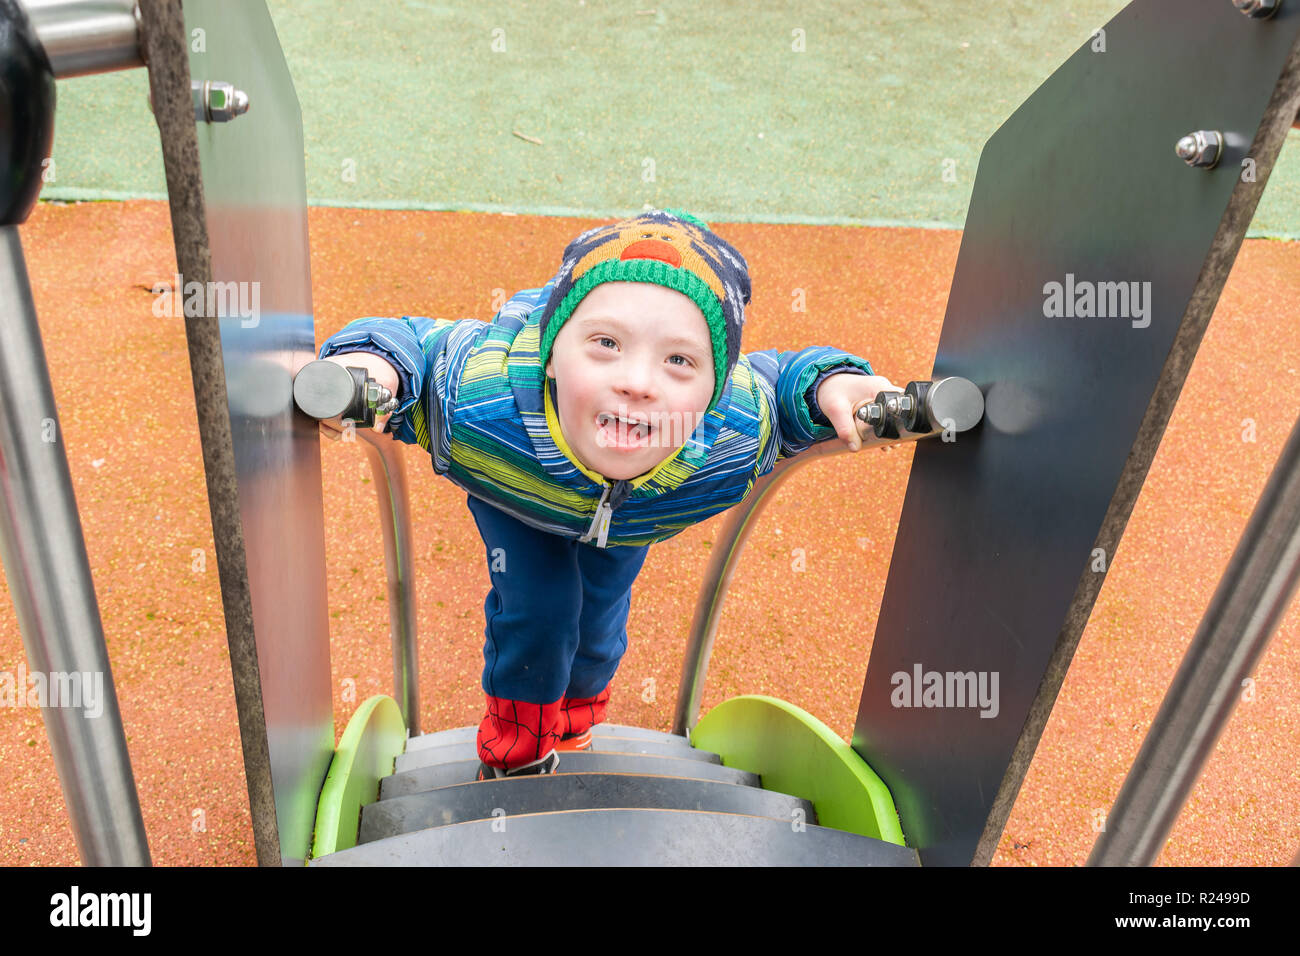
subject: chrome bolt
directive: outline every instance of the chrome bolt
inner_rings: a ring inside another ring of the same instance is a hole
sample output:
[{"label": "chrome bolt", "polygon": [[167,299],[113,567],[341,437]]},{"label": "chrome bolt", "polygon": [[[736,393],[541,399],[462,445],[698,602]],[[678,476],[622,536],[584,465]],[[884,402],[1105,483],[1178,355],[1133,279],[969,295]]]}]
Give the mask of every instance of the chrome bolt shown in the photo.
[{"label": "chrome bolt", "polygon": [[1251,18],[1264,19],[1272,16],[1280,6],[1281,0],[1233,0],[1234,7]]},{"label": "chrome bolt", "polygon": [[368,380],[365,385],[365,400],[370,407],[374,408],[376,412],[382,414],[396,410],[397,403],[390,391],[372,380]]},{"label": "chrome bolt", "polygon": [[1190,166],[1204,168],[1213,168],[1218,162],[1222,152],[1223,144],[1222,134],[1216,131],[1199,130],[1180,139],[1176,145],[1176,154]]},{"label": "chrome bolt", "polygon": [[872,423],[881,420],[884,411],[878,403],[869,403],[858,409],[857,417],[865,422]]},{"label": "chrome bolt", "polygon": [[249,100],[247,94],[227,82],[210,80],[202,82],[196,81],[192,82],[196,121],[209,122],[227,122],[247,112],[249,108]]}]

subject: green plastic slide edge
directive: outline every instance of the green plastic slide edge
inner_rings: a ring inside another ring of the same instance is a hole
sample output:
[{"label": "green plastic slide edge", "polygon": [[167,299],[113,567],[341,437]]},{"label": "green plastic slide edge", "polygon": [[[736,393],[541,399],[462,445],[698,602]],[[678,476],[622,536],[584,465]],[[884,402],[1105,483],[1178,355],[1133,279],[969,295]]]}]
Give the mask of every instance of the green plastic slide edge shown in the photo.
[{"label": "green plastic slide edge", "polygon": [[332,760],[318,803],[311,857],[315,859],[356,845],[361,808],[377,799],[380,779],[393,774],[395,757],[405,751],[407,731],[398,704],[387,695],[376,695],[363,702],[350,719]]},{"label": "green plastic slide edge", "polygon": [[856,752],[821,721],[793,704],[768,696],[746,695],[729,699],[710,710],[697,724],[690,736],[692,746],[721,755],[724,765],[759,774],[763,788],[804,798],[813,803],[818,825],[860,834],[902,846],[906,846],[896,810],[887,786]]}]

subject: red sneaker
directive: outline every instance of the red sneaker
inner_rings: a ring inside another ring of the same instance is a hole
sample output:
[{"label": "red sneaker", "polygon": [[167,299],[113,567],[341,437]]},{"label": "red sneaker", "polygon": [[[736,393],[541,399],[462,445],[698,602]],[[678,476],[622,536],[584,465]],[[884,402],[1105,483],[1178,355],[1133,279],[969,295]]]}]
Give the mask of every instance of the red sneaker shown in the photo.
[{"label": "red sneaker", "polygon": [[555,751],[571,751],[590,750],[592,746],[592,733],[590,727],[579,734],[564,734],[554,746]]}]

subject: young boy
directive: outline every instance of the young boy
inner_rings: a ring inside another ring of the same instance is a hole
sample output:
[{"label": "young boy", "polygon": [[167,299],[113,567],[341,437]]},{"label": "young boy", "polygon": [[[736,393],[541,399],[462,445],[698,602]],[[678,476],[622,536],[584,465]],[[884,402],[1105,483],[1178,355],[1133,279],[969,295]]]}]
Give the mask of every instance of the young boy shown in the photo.
[{"label": "young boy", "polygon": [[[366,369],[397,398],[396,411],[377,420],[374,428],[430,452],[434,469],[468,492],[467,503],[485,543],[492,587],[485,601],[484,689],[488,708],[478,730],[479,778],[556,771],[559,751],[589,748],[591,726],[604,720],[611,680],[626,649],[630,591],[650,546],[742,501],[776,462],[836,435],[856,451],[860,440],[851,413],[856,403],[896,387],[858,357],[830,347],[739,354],[745,306],[751,298],[745,258],[698,219],[678,210],[653,210],[637,217],[584,232],[566,246],[560,270],[544,287],[516,293],[491,322],[414,317],[357,319],[323,343],[319,357]],[[322,424],[329,437],[337,437],[338,419]]]}]

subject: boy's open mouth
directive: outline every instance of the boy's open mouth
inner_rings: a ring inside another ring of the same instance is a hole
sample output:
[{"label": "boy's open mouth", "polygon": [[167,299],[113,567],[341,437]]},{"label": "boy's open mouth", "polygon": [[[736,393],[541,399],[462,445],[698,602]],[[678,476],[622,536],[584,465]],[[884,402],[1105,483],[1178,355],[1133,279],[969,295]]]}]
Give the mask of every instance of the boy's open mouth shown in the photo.
[{"label": "boy's open mouth", "polygon": [[642,422],[602,412],[596,416],[595,421],[599,435],[603,436],[604,447],[627,448],[647,447],[654,429],[648,422]]}]

